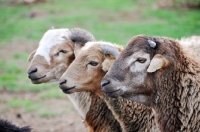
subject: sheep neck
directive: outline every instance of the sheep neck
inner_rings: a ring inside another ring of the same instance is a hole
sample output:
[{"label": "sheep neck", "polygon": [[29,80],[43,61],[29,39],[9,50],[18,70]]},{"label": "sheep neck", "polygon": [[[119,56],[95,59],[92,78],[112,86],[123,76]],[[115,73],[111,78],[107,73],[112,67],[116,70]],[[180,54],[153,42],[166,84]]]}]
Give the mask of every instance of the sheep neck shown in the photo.
[{"label": "sheep neck", "polygon": [[92,92],[91,93],[91,106],[89,111],[88,112],[86,116],[85,122],[90,128],[90,130],[97,132],[120,132],[122,131],[119,123],[115,118],[102,98],[101,98]]},{"label": "sheep neck", "polygon": [[68,94],[68,97],[73,104],[76,109],[83,119],[87,118],[86,117],[86,113],[87,114],[89,110],[91,105],[91,101],[90,92],[76,92],[72,94]]},{"label": "sheep neck", "polygon": [[81,116],[84,120],[89,131],[94,131],[113,132],[121,132],[120,124],[118,122],[114,117],[104,101],[92,92],[76,92],[72,94],[70,94],[68,95],[69,99],[70,99],[75,107],[78,111]]},{"label": "sheep neck", "polygon": [[[158,78],[157,82],[155,82],[157,88],[155,92],[157,94],[155,100],[155,104],[153,104],[153,107],[156,113],[156,121],[160,130],[163,132],[166,131],[179,131],[183,132],[190,131],[196,132],[199,131],[200,123],[200,75],[200,68],[199,68],[197,63],[194,62],[188,58],[182,56],[179,63],[178,61],[176,67],[175,65],[175,70],[169,70],[164,73],[159,75],[157,74],[156,78]],[[174,71],[172,72],[169,71]]]},{"label": "sheep neck", "polygon": [[158,131],[158,128],[157,128],[155,123],[153,114],[152,109],[143,105],[120,97],[116,98],[110,98],[104,95],[102,95],[102,96],[109,108],[112,112],[120,124],[123,130],[123,132],[137,131],[140,132],[154,132]]}]

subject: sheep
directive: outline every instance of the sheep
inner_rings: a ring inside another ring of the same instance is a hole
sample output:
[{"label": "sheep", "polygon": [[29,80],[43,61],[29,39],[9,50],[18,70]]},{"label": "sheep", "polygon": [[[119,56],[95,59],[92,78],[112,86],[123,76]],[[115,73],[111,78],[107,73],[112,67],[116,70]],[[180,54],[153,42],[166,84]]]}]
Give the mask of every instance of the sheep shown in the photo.
[{"label": "sheep", "polygon": [[17,126],[6,120],[2,119],[0,119],[0,132],[31,132],[31,128],[28,126],[23,127],[21,128]]},{"label": "sheep", "polygon": [[143,105],[122,98],[112,99],[105,96],[101,90],[101,81],[108,70],[122,49],[123,48],[117,45],[114,45],[108,42],[88,42],[77,54],[75,54],[76,58],[68,68],[66,72],[61,76],[59,86],[63,91],[63,92],[67,94],[77,92],[90,91],[92,95],[97,95],[103,98],[115,117],[120,123],[123,132],[131,132],[136,131],[145,132],[151,132],[149,131],[155,132],[158,130],[155,123],[152,109]]},{"label": "sheep", "polygon": [[32,83],[37,84],[43,83],[56,82],[61,76],[67,68],[69,65],[74,59],[75,58],[74,53],[74,48],[79,49],[80,45],[78,46],[77,47],[73,41],[79,42],[80,41],[84,43],[89,41],[93,41],[95,40],[94,36],[87,31],[82,29],[76,28],[74,28],[70,30],[68,29],[52,29],[47,31],[44,35],[39,44],[39,46],[36,50],[31,53],[28,59],[30,63],[28,70],[28,77],[31,79]]},{"label": "sheep", "polygon": [[[95,41],[94,36],[87,31],[78,28],[74,28],[70,30],[66,29],[56,29],[47,31],[44,35],[40,42],[38,49],[32,53],[28,59],[31,63],[28,69],[28,76],[34,84],[46,83],[51,82],[57,82],[60,77],[75,58],[74,53],[80,52],[79,51],[85,42],[91,41]],[[111,112],[108,108],[104,101],[97,96],[91,96],[91,92],[81,92],[68,95],[69,98],[76,108],[83,119],[90,132],[95,131],[99,132],[104,131],[105,128],[110,129],[107,131],[114,132],[121,131],[121,128],[119,124],[115,119]],[[103,111],[108,111],[106,116],[105,116],[103,121],[100,116],[104,115]],[[116,126],[113,128],[109,127],[110,123]]]},{"label": "sheep", "polygon": [[188,131],[197,132],[200,130],[200,65],[196,58],[191,54],[187,54],[178,42],[171,38],[159,37],[154,36],[154,37],[140,35],[132,38],[108,71],[101,83],[102,89],[106,94],[108,96],[112,97],[116,97],[120,96],[122,97],[151,107],[155,113],[156,123],[159,128],[161,132],[175,131],[188,132]]}]

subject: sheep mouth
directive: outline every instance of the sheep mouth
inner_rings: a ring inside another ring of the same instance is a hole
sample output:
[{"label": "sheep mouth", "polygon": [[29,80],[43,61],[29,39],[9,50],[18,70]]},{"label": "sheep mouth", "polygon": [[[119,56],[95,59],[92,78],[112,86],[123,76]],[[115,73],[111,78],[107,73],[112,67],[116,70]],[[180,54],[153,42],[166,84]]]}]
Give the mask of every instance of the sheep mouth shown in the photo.
[{"label": "sheep mouth", "polygon": [[73,93],[73,92],[75,88],[75,86],[71,87],[60,87],[65,94],[69,94]]},{"label": "sheep mouth", "polygon": [[37,81],[41,79],[46,77],[46,75],[43,76],[38,78],[31,78],[32,81]]},{"label": "sheep mouth", "polygon": [[107,92],[105,92],[107,96],[114,98],[115,98],[121,95],[122,91],[119,89],[116,90]]}]

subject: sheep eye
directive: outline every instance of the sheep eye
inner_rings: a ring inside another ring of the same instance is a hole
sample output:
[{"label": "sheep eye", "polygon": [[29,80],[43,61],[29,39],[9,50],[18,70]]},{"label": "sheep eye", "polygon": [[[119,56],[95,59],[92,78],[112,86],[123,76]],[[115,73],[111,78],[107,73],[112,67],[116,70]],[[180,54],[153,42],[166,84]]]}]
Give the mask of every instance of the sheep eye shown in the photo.
[{"label": "sheep eye", "polygon": [[60,50],[59,52],[63,53],[67,53],[67,51],[65,50]]},{"label": "sheep eye", "polygon": [[146,61],[146,59],[144,58],[138,58],[137,61],[141,63],[147,62]]},{"label": "sheep eye", "polygon": [[59,52],[58,51],[55,55],[54,53],[54,56],[59,56]]},{"label": "sheep eye", "polygon": [[65,50],[61,50],[54,55],[55,56],[59,56],[59,53],[64,53],[64,54],[68,52]]},{"label": "sheep eye", "polygon": [[98,62],[92,61],[88,63],[93,66],[97,66],[98,64]]}]

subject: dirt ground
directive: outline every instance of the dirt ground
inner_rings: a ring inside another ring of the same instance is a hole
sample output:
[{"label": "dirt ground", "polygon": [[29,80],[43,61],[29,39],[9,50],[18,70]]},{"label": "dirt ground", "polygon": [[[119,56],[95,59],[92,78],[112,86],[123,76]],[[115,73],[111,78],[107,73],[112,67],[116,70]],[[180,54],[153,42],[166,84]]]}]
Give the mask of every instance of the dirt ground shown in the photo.
[{"label": "dirt ground", "polygon": [[37,96],[38,92],[22,92],[24,91],[18,92],[11,92],[4,89],[5,90],[0,90],[1,95],[0,98],[0,118],[8,120],[15,124],[16,124],[22,127],[23,126],[30,126],[33,130],[35,132],[82,132],[86,131],[86,128],[81,118],[74,108],[73,113],[67,114],[59,114],[58,116],[54,117],[41,117],[37,114],[33,112],[27,112],[23,109],[19,108],[9,108],[9,109],[3,104],[5,104],[11,99],[19,98],[22,99],[26,99],[37,102],[41,102],[46,105],[49,106],[49,109],[58,113],[64,113],[62,112],[69,108],[67,106],[71,107],[71,103],[67,97],[65,98],[61,98],[57,99],[55,98],[46,100],[42,100]]},{"label": "dirt ground", "polygon": [[[9,121],[20,126],[21,127],[25,126],[29,126],[32,128],[33,132],[84,132],[86,131],[86,127],[78,113],[75,109],[70,101],[67,96],[64,98],[59,98],[41,99],[38,95],[45,91],[36,92],[28,91],[23,91],[15,92],[9,91],[4,88],[0,88],[0,119],[4,119]],[[16,98],[28,100],[35,102],[41,103],[48,107],[49,111],[52,111],[59,114],[55,116],[46,116],[42,117],[37,113],[33,111],[29,112],[27,112],[27,110],[20,108],[12,107],[8,107],[7,104],[9,100],[16,99]],[[0,60],[6,60],[11,58],[14,53],[21,53],[19,52],[31,54],[30,53],[38,46],[38,43],[26,43],[15,42],[8,44],[0,48],[0,56],[1,56]],[[24,69],[26,70],[28,66],[28,61],[27,63],[23,64]],[[69,110],[70,108],[70,112],[65,112]]]}]

